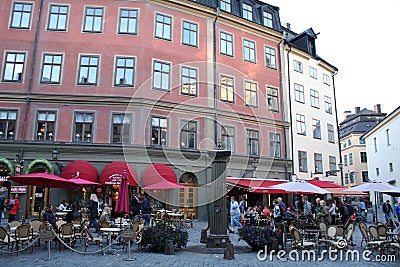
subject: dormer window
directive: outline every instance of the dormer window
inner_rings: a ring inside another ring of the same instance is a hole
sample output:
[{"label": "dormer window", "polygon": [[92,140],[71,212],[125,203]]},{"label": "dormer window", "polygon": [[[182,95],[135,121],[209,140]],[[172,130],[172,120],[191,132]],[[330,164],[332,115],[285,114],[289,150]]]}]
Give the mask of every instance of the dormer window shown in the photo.
[{"label": "dormer window", "polygon": [[252,6],[247,4],[243,3],[243,18],[251,21],[253,20],[253,10]]},{"label": "dormer window", "polygon": [[273,26],[272,14],[270,12],[264,11],[263,12],[263,18],[264,22],[263,20],[264,26],[266,26],[272,28]]}]

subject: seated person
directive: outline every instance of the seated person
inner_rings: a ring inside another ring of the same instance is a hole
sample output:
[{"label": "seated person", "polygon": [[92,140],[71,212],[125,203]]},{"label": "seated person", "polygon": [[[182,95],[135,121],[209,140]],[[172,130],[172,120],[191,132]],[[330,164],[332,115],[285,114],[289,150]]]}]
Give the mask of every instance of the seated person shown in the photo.
[{"label": "seated person", "polygon": [[288,225],[290,225],[292,221],[294,221],[296,218],[294,211],[289,207],[287,209],[286,218],[288,222]]},{"label": "seated person", "polygon": [[249,208],[248,206],[248,209],[245,214],[245,217],[250,219],[250,225],[254,225],[255,223],[255,213],[254,209],[250,206]]},{"label": "seated person", "polygon": [[104,207],[102,213],[100,217],[100,223],[103,222],[107,222],[111,224],[112,223],[110,218],[111,212],[111,208],[107,206],[109,205],[106,203],[105,202]]},{"label": "seated person", "polygon": [[66,201],[64,199],[61,204],[59,206],[59,208],[58,206],[59,211],[63,211],[67,209],[68,205]]},{"label": "seated person", "polygon": [[269,206],[264,206],[264,208],[262,212],[262,216],[266,218],[270,217],[270,211],[268,207]]},{"label": "seated person", "polygon": [[47,221],[52,225],[53,229],[57,232],[57,228],[56,221],[57,221],[53,213],[53,206],[51,205],[49,205],[45,212],[43,214],[43,219]]},{"label": "seated person", "polygon": [[71,223],[75,220],[80,219],[82,219],[82,215],[78,210],[77,212],[76,207],[73,203],[71,206],[71,208],[72,210],[67,213],[66,218],[66,222]]}]

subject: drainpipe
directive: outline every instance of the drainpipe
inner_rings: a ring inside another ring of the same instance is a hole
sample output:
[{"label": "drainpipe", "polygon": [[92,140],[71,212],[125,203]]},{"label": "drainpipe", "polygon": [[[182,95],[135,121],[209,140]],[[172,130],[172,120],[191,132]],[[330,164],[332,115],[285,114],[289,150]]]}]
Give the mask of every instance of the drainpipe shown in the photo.
[{"label": "drainpipe", "polygon": [[[285,39],[285,32],[283,32],[283,36],[281,40],[278,44],[278,48],[279,60],[278,62],[279,66],[280,77],[279,75],[280,83],[280,92],[282,103],[281,107],[282,113],[282,117],[284,120],[285,116],[285,111],[283,93],[283,82],[282,75],[283,77],[282,65],[281,58],[282,60],[281,53],[281,44]],[[285,125],[283,128],[283,140],[285,140],[284,145],[284,156],[286,160],[287,158],[287,140],[286,136],[287,136]],[[285,179],[288,180],[288,165],[286,162],[285,167]]]},{"label": "drainpipe", "polygon": [[217,43],[216,32],[216,23],[218,18],[220,14],[220,9],[218,6],[216,9],[216,16],[213,22],[213,71],[214,101],[214,111],[215,109],[214,116],[214,136],[215,148],[219,149],[218,132],[218,120],[217,101],[217,72],[216,67],[217,69],[216,62],[216,52],[217,46],[216,41]]},{"label": "drainpipe", "polygon": [[31,66],[29,76],[29,80],[27,90],[27,94],[25,106],[25,111],[23,124],[22,141],[25,142],[26,138],[26,132],[28,113],[29,112],[30,98],[32,86],[33,79],[33,75],[35,63],[37,47],[38,38],[40,22],[41,18],[41,13],[43,4],[43,0],[41,0],[39,6],[38,10],[38,14],[35,28],[35,35],[34,39],[32,55],[31,60]]},{"label": "drainpipe", "polygon": [[288,50],[287,55],[288,79],[288,89],[289,107],[289,111],[290,127],[290,131],[291,141],[290,139],[291,145],[291,155],[292,159],[291,174],[293,175],[295,174],[294,169],[294,149],[293,130],[293,123],[292,106],[291,89],[290,70],[290,59],[289,54],[291,51],[292,47],[289,43],[289,52]]},{"label": "drainpipe", "polygon": [[[336,98],[336,92],[335,81],[334,77],[338,72],[339,71],[335,71],[332,75],[332,82],[334,98],[335,111],[336,123],[336,127],[338,143],[339,153],[339,162],[340,160],[339,166],[344,166],[343,165],[342,156],[340,140],[339,125],[338,120],[338,116]],[[340,173],[341,171],[341,185],[344,186],[343,173],[343,167],[342,167]]]}]

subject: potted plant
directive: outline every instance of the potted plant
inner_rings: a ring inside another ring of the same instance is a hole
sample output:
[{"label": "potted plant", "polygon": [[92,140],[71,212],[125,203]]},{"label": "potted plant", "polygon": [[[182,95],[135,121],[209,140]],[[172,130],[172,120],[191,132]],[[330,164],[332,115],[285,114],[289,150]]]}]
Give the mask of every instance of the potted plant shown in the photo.
[{"label": "potted plant", "polygon": [[155,226],[144,229],[141,243],[143,247],[148,247],[154,251],[161,252],[165,250],[165,245],[167,240],[172,240],[173,244],[176,248],[181,248],[186,247],[188,240],[188,232],[184,229],[178,228],[172,224],[168,222],[164,221],[159,221],[161,222],[157,222]]},{"label": "potted plant", "polygon": [[239,240],[244,240],[248,245],[252,247],[253,250],[258,250],[262,249],[266,246],[270,248],[272,244],[273,239],[277,239],[276,234],[270,226],[256,226],[246,225],[238,230]]}]

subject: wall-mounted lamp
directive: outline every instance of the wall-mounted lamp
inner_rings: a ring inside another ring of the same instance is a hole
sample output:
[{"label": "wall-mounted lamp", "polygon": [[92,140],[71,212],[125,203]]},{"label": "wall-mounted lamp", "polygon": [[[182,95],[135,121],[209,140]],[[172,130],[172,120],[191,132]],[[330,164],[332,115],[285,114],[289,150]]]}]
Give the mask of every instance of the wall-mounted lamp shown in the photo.
[{"label": "wall-mounted lamp", "polygon": [[59,158],[59,154],[60,154],[58,150],[55,148],[52,152],[52,160],[58,160]]}]

